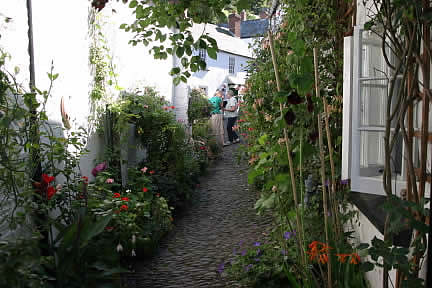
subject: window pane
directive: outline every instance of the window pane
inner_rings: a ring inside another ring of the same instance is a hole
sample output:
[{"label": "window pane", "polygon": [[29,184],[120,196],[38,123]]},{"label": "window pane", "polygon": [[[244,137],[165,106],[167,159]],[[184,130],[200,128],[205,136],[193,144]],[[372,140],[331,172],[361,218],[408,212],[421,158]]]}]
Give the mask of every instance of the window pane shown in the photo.
[{"label": "window pane", "polygon": [[382,174],[382,170],[384,166],[384,133],[382,132],[361,131],[360,135],[361,139],[360,156],[360,176],[377,176]]},{"label": "window pane", "polygon": [[377,35],[369,31],[364,31],[362,34],[362,66],[361,77],[384,77],[386,73],[386,68],[387,66],[384,59],[381,45],[382,41]]},{"label": "window pane", "polygon": [[[360,160],[360,176],[366,177],[381,176],[383,172],[385,160],[384,139],[384,132],[370,131],[361,131],[360,135],[361,139]],[[390,160],[391,162],[392,172],[400,175],[402,173],[403,161],[403,139],[401,133],[399,133],[392,151]]]},{"label": "window pane", "polygon": [[368,81],[360,81],[360,120],[361,126],[385,126],[385,110],[387,98],[387,80],[370,80]]}]

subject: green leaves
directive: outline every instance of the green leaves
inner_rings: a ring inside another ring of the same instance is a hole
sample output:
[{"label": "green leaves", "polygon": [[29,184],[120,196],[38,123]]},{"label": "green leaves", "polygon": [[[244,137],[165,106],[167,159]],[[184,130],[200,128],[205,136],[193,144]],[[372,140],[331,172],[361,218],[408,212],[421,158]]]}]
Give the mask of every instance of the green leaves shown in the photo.
[{"label": "green leaves", "polygon": [[210,58],[215,59],[216,61],[217,57],[217,49],[212,47],[213,48],[209,48],[208,47],[207,52]]},{"label": "green leaves", "polygon": [[135,8],[137,6],[138,2],[136,0],[132,0],[129,4],[129,8]]}]

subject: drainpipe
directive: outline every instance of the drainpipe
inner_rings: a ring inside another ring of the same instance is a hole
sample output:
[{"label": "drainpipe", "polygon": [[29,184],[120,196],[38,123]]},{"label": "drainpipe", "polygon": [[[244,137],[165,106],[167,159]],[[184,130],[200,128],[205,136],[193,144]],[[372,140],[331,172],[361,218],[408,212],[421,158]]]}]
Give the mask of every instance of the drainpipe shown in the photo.
[{"label": "drainpipe", "polygon": [[34,54],[33,35],[32,14],[32,4],[31,0],[27,0],[26,3],[27,7],[28,27],[28,38],[29,42],[28,47],[28,51],[30,59],[29,69],[30,77],[30,90],[34,92],[35,84],[35,79],[34,58]]},{"label": "drainpipe", "polygon": [[[172,105],[176,105],[175,100],[175,90],[176,86],[173,81],[173,80],[175,76],[172,76],[171,81],[172,79],[171,86],[172,84],[172,88],[171,101]],[[176,57],[177,57],[175,53],[173,53],[172,58],[172,68],[176,67],[176,62],[177,64]],[[174,35],[176,32],[176,28],[174,27],[172,27],[171,30]]]}]

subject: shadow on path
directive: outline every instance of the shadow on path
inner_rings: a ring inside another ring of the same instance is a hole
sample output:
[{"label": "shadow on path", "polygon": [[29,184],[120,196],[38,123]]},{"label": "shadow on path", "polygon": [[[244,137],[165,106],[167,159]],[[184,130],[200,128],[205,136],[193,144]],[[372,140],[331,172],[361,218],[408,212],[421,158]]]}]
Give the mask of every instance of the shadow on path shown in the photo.
[{"label": "shadow on path", "polygon": [[173,231],[163,240],[157,253],[152,259],[136,263],[135,283],[135,287],[160,288],[179,287],[236,287],[234,283],[226,284],[217,271],[219,264],[228,259],[232,254],[233,247],[237,245],[242,241],[247,244],[258,240],[263,232],[269,229],[270,218],[258,217],[253,207],[256,200],[256,193],[247,186],[247,166],[243,164],[239,165],[234,154],[239,145],[233,145],[224,148],[223,159],[216,162],[208,169],[208,175],[202,178],[200,186],[196,192],[198,197],[194,204],[176,221]]}]

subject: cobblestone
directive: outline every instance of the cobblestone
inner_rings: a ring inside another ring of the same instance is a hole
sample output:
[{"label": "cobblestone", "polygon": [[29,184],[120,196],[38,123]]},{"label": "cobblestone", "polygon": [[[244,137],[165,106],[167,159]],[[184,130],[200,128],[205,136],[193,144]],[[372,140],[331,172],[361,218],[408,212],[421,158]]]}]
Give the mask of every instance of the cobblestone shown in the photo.
[{"label": "cobblestone", "polygon": [[261,234],[269,229],[269,218],[257,216],[253,207],[256,200],[256,195],[253,189],[249,189],[247,183],[247,165],[238,163],[234,153],[239,145],[232,145],[224,148],[223,158],[212,164],[208,171],[208,175],[202,178],[200,186],[195,192],[195,202],[183,215],[176,220],[174,229],[162,242],[156,255],[150,259],[135,264],[135,273],[133,287],[162,288],[191,287],[236,287],[236,283],[227,283],[225,278],[220,276],[217,270],[220,263],[227,261],[232,254],[233,248],[241,242],[250,243],[260,238]]}]

